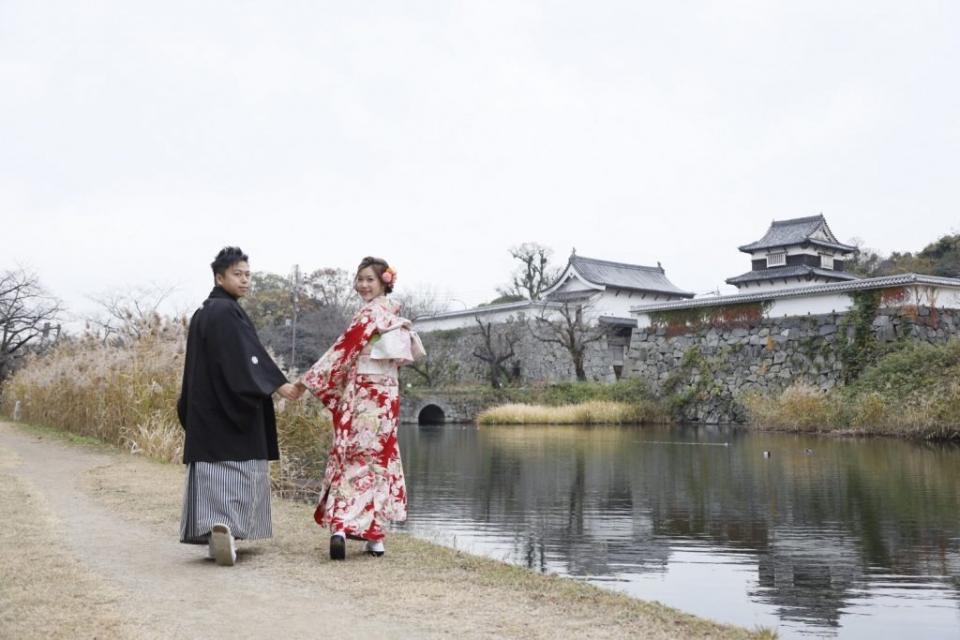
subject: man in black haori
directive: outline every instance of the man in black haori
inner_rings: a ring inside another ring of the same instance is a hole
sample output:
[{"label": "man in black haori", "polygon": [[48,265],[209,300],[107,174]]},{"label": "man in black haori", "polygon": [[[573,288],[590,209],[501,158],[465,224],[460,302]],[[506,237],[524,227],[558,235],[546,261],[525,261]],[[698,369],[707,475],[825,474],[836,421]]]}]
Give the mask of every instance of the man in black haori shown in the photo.
[{"label": "man in black haori", "polygon": [[271,396],[275,392],[292,401],[302,393],[288,381],[261,344],[251,320],[237,301],[249,291],[251,277],[247,256],[238,247],[225,247],[211,264],[216,285],[207,299],[192,317],[188,332],[182,390],[177,405],[179,419],[185,431],[184,463],[188,465],[179,541],[189,544],[208,544],[210,556],[220,565],[232,566],[236,560],[235,539],[261,539],[272,537],[269,461],[279,459],[275,414]]}]

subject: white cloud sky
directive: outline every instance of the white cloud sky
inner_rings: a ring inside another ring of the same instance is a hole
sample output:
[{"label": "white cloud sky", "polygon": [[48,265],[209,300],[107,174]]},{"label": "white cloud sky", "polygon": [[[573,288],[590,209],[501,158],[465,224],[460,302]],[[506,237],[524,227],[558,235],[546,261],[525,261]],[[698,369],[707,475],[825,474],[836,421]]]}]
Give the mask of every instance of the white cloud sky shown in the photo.
[{"label": "white cloud sky", "polygon": [[695,292],[710,290],[749,268],[749,258],[735,248],[762,236],[771,220],[823,213],[842,241],[857,237],[880,251],[918,250],[945,233],[960,231],[960,85],[960,6],[946,2],[531,2],[177,2],[1,0],[0,10],[0,269],[26,264],[78,314],[90,310],[85,294],[153,281],[179,285],[173,305],[195,307],[210,287],[208,264],[221,245],[238,244],[251,254],[253,268],[285,273],[293,266],[351,268],[366,254],[381,255],[395,264],[405,285],[431,286],[471,304],[492,298],[512,267],[507,248],[528,240],[550,245],[561,263],[574,245],[585,256],[664,266],[674,284]]}]

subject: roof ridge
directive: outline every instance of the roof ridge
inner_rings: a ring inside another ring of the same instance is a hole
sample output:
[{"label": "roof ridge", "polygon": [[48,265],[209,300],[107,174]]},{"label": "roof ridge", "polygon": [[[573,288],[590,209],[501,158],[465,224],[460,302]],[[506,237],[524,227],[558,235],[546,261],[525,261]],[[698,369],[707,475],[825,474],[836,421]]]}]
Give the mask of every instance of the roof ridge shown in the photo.
[{"label": "roof ridge", "polygon": [[659,267],[642,265],[606,260],[591,258],[577,254],[578,255],[571,256],[571,261],[576,259],[583,260],[595,263],[605,264],[615,266],[647,270],[656,272],[660,272],[663,270]]},{"label": "roof ridge", "polygon": [[818,215],[782,220],[773,220],[771,225],[778,225],[797,224],[821,220],[825,222],[825,218],[823,214],[818,214]]}]

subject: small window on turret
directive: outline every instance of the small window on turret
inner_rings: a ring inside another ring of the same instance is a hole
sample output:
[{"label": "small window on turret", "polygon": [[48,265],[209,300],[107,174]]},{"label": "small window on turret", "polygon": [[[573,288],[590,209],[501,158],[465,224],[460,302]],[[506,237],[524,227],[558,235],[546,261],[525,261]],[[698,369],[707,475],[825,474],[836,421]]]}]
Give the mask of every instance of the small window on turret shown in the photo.
[{"label": "small window on turret", "polygon": [[834,268],[834,260],[833,256],[825,255],[821,255],[821,268],[833,270]]},{"label": "small window on turret", "polygon": [[768,254],[767,259],[767,266],[768,268],[772,267],[783,266],[786,264],[786,252],[779,252],[777,253],[772,253]]}]

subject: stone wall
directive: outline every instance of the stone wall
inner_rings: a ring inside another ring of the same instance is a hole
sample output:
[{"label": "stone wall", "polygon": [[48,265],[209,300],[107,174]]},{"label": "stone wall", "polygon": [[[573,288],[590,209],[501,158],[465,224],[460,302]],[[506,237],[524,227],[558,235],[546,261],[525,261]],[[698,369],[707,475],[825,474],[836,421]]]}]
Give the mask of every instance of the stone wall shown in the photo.
[{"label": "stone wall", "polygon": [[[655,391],[684,401],[679,402],[684,419],[711,423],[742,422],[745,417],[736,397],[750,390],[766,392],[779,391],[796,382],[804,382],[826,390],[843,382],[848,361],[844,346],[856,339],[855,312],[774,318],[740,313],[730,322],[718,314],[718,320],[701,326],[673,325],[662,323],[634,332],[627,355],[625,377],[637,377],[647,380]],[[936,343],[960,335],[960,310],[901,308],[880,308],[867,322],[868,329],[880,344],[903,339],[918,339]]]},{"label": "stone wall", "polygon": [[[427,367],[433,387],[481,384],[489,384],[488,364],[473,355],[482,342],[482,337],[478,328],[425,332],[420,334],[428,355],[426,362],[418,363],[417,368],[422,370]],[[510,384],[532,384],[571,381],[576,379],[571,357],[561,346],[538,341],[525,326],[517,322],[498,324],[493,327],[495,340],[512,331],[518,340],[514,346],[515,356],[502,364],[511,376]],[[608,382],[615,379],[605,340],[589,344],[585,365],[588,380]],[[408,368],[403,369],[404,381],[420,386],[426,383],[427,379]]]},{"label": "stone wall", "polygon": [[430,407],[438,407],[442,412],[442,423],[471,423],[475,420],[477,415],[487,408],[500,404],[504,401],[493,394],[480,394],[469,391],[417,390],[405,390],[401,395],[401,401],[400,422],[416,424],[420,421],[421,412]]}]

